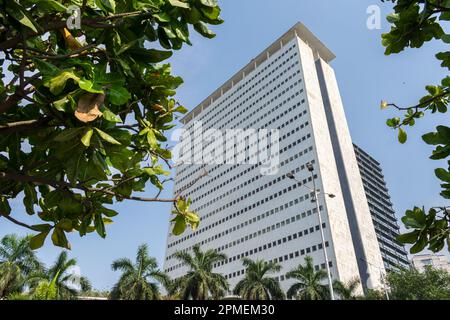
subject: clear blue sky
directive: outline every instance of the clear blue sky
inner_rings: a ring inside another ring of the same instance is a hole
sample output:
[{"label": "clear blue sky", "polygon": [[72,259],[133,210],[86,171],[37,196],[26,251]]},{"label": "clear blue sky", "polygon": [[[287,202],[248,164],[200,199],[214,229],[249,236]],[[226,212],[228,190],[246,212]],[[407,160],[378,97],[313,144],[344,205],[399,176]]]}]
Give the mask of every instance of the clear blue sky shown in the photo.
[{"label": "clear blue sky", "polygon": [[[389,30],[384,18],[391,10],[391,6],[376,0],[348,0],[344,1],[326,0],[317,1],[305,0],[282,0],[278,1],[260,0],[230,1],[219,0],[223,9],[224,24],[216,27],[217,37],[211,41],[196,35],[192,37],[193,47],[187,47],[176,53],[172,59],[174,74],[184,77],[185,83],[176,96],[189,109],[194,107],[261,51],[298,21],[302,21],[314,33],[338,56],[332,64],[337,75],[353,140],[381,162],[395,208],[399,215],[416,204],[428,206],[441,205],[443,200],[439,197],[439,183],[432,173],[437,163],[427,159],[432,149],[420,141],[421,135],[434,129],[436,123],[448,123],[449,116],[429,116],[410,131],[410,141],[403,147],[396,142],[395,133],[384,126],[386,118],[394,113],[380,111],[379,104],[382,99],[404,105],[414,104],[423,94],[425,85],[437,83],[446,75],[433,55],[444,46],[437,43],[427,44],[420,50],[411,50],[396,56],[384,56],[380,40],[381,33]],[[134,258],[138,244],[149,243],[151,254],[162,263],[164,254],[170,209],[167,205],[128,202],[114,206],[120,213],[114,224],[108,227],[108,236],[104,241],[95,234],[81,238],[74,234],[69,237],[73,248],[70,254],[78,259],[81,272],[89,278],[97,289],[109,289],[120,276],[109,269],[112,260],[122,257]],[[373,4],[379,4],[382,9],[382,30],[368,30],[366,26],[366,8]],[[48,243],[37,255],[46,263],[52,262],[60,250]],[[23,234],[27,231],[0,220],[0,237],[9,233]],[[13,216],[22,217],[26,215],[18,199],[13,208]],[[171,197],[172,186],[168,186],[164,196]]]}]

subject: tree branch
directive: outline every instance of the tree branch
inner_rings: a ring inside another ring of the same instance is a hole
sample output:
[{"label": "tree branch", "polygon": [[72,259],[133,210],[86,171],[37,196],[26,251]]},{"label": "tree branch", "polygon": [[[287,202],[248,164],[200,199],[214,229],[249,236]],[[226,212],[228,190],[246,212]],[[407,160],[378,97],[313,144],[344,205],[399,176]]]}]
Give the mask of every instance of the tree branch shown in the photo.
[{"label": "tree branch", "polygon": [[40,177],[24,175],[15,173],[5,172],[0,172],[0,179],[13,180],[13,181],[26,182],[38,184],[43,185],[47,185],[51,186],[55,188],[69,188],[81,190],[87,192],[96,192],[105,194],[113,196],[119,199],[131,200],[145,202],[153,202],[174,203],[178,200],[178,196],[172,199],[154,198],[150,198],[134,196],[126,196],[115,192],[109,189],[105,189],[92,187],[88,187],[80,184],[73,185],[67,182],[63,181],[56,181]]},{"label": "tree branch", "polygon": [[22,90],[18,90],[13,94],[9,96],[5,99],[5,101],[0,104],[0,114],[5,112],[9,110],[12,107],[16,105],[26,96],[34,91],[34,87],[33,89],[29,88],[31,89]]},{"label": "tree branch", "polygon": [[42,127],[46,126],[53,118],[51,117],[42,117],[44,118],[22,121],[15,122],[11,123],[8,123],[4,125],[0,125],[0,133],[6,134],[4,133],[20,132],[32,130]]},{"label": "tree branch", "polygon": [[24,227],[31,230],[36,231],[29,225],[19,221],[13,218],[9,215],[6,214],[2,212],[0,212],[0,217],[4,217],[5,218],[11,222],[22,227]]},{"label": "tree branch", "polygon": [[450,95],[450,91],[445,91],[445,92],[426,100],[423,102],[417,105],[410,107],[400,107],[393,103],[388,104],[388,106],[391,106],[395,108],[400,111],[406,111],[414,109],[416,109],[416,111],[421,108],[431,103],[435,100],[439,99],[448,95]]},{"label": "tree branch", "polygon": [[[15,36],[11,38],[0,43],[0,51],[4,51],[8,49],[15,48],[22,39],[25,40],[31,37],[42,35],[49,31],[52,31],[64,28],[66,27],[66,21],[61,21],[51,21],[46,24],[42,24],[42,30],[38,33],[30,31],[25,32],[21,35]],[[119,14],[95,18],[97,19],[87,18],[81,19],[81,25],[98,28],[110,28],[115,27],[113,24],[102,23],[123,18],[132,17],[140,17],[144,18],[153,16],[152,13],[143,11],[135,11],[133,12],[128,12]]]}]

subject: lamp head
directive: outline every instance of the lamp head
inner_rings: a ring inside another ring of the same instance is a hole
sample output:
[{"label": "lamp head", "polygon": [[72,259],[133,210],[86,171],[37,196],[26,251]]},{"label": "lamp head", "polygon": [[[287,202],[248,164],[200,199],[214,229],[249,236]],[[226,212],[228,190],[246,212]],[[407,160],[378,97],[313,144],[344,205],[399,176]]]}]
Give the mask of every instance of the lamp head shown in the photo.
[{"label": "lamp head", "polygon": [[286,174],[286,178],[287,177],[290,179],[295,180],[295,176],[290,172]]},{"label": "lamp head", "polygon": [[314,169],[313,165],[311,163],[307,163],[309,164],[306,164],[306,166],[308,170],[308,171],[312,172]]}]

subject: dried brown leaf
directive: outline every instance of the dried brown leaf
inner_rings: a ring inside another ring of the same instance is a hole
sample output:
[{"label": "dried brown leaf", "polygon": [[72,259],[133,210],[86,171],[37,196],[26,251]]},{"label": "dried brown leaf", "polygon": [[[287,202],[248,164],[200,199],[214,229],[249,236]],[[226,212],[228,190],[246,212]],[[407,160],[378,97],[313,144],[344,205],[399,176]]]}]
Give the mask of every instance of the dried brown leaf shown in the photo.
[{"label": "dried brown leaf", "polygon": [[99,109],[100,105],[104,103],[105,95],[103,94],[99,94],[89,93],[84,95],[79,99],[76,111],[75,112],[75,116],[81,121],[85,123],[91,122],[102,116],[102,113]]}]

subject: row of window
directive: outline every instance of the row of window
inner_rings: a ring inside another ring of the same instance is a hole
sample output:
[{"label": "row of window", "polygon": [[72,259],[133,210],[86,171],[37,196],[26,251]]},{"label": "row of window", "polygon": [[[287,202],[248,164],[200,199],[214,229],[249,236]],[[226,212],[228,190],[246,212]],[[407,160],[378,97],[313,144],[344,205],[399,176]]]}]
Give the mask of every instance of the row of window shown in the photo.
[{"label": "row of window", "polygon": [[[217,226],[222,223],[238,216],[263,204],[269,201],[295,189],[305,183],[309,181],[313,178],[309,177],[301,182],[297,182],[287,188],[281,190],[263,199],[243,208],[237,212],[229,215],[225,218],[215,222],[186,236],[182,238],[178,238],[175,242],[169,244],[169,248],[172,245],[185,241],[199,234]],[[286,179],[286,175],[283,175],[274,180],[275,181],[267,183],[267,188],[271,187],[272,183],[276,183],[282,180]],[[309,199],[309,194],[301,197],[293,201],[296,204],[305,200]],[[208,215],[215,214],[226,208],[227,205],[219,208],[208,214]],[[314,175],[314,179],[317,179],[317,175]],[[236,203],[237,199],[233,201]]]},{"label": "row of window", "polygon": [[[257,73],[251,77],[246,77],[249,79],[245,83],[239,86],[237,84],[233,87],[234,91],[226,96],[227,97],[218,103],[212,108],[204,113],[203,117],[206,121],[210,120],[211,116],[215,116],[219,113],[224,111],[221,110],[226,110],[233,102],[227,104],[226,106],[222,107],[220,111],[218,110],[219,108],[242,90],[244,89],[256,79],[260,79],[250,87],[253,88],[259,84],[272,74],[277,69],[272,69],[267,75],[262,78],[261,79],[260,75],[265,72],[274,65],[278,63],[279,60],[283,59],[288,52],[292,51],[295,46],[294,44],[284,52],[274,59],[264,67]],[[297,53],[294,54],[297,55]],[[286,60],[283,61],[286,62]]]},{"label": "row of window", "polygon": [[[217,201],[225,197],[230,195],[236,191],[249,184],[256,181],[260,177],[262,177],[258,171],[255,177],[251,178],[232,189],[231,189],[206,203],[205,205],[208,205]],[[236,175],[225,181],[224,181],[218,186],[200,195],[192,200],[194,203],[206,197],[210,194],[216,191],[224,186],[229,185],[233,181],[240,178]],[[307,122],[293,130],[294,132],[302,129],[310,123]],[[306,141],[310,136],[310,134],[302,137],[302,141]],[[281,139],[285,139],[290,136],[291,132],[286,135]],[[216,177],[226,174],[227,170],[218,176]],[[196,191],[192,191],[193,194]],[[252,155],[248,156],[251,157]],[[213,181],[215,180],[210,180]]]},{"label": "row of window", "polygon": [[[180,177],[184,172],[193,166],[185,166],[183,167],[179,167],[177,171],[177,185],[186,180],[194,174],[198,173],[199,169],[194,170],[184,177]],[[266,117],[275,111],[282,107],[285,107],[290,100],[295,98],[295,94],[290,97],[267,112],[263,117]],[[304,103],[305,103],[305,99],[304,99],[286,110],[283,114],[286,115],[293,111]],[[264,124],[261,128],[266,128],[274,122],[279,120],[281,116],[275,117],[268,122]],[[218,165],[208,171],[212,173],[218,168],[223,168],[223,165]],[[175,192],[176,195],[181,190],[185,189],[188,184],[179,187],[178,191]],[[301,115],[306,115],[307,111],[305,109]],[[247,127],[243,129],[249,129]]]},{"label": "row of window", "polygon": [[[221,207],[224,209],[229,207],[248,197],[253,195],[260,191],[262,191],[262,189],[258,188],[257,190],[253,190],[253,191],[241,197],[232,201],[231,201],[223,206]],[[280,153],[285,152],[292,149],[292,147],[293,147],[311,137],[311,134],[306,134],[308,135],[304,136],[291,144],[280,150]],[[196,211],[201,211],[206,208],[216,203],[217,200],[223,198],[223,194],[221,196],[213,200],[211,200],[197,207],[193,205],[194,206]],[[309,148],[307,148],[303,151],[302,155],[307,154]],[[284,178],[284,174],[282,178],[283,180]]]},{"label": "row of window", "polygon": [[[251,234],[242,237],[229,243],[217,248],[216,251],[222,251],[250,240],[257,237],[288,225],[317,213],[317,209],[315,208],[301,213],[273,224]],[[259,215],[238,225],[223,231],[198,243],[202,246],[241,229],[267,218],[275,213],[273,209],[261,215]],[[303,201],[300,197],[299,199],[290,201],[291,202],[285,204],[285,206],[281,206],[280,213],[284,210]],[[188,252],[192,250],[193,246],[182,249],[178,251],[184,252]],[[300,238],[303,234],[308,235],[308,229],[306,229],[298,234]],[[175,256],[173,255],[166,256],[166,262]],[[310,227],[309,230],[312,234],[314,228]],[[323,209],[321,205],[321,212]],[[323,226],[325,229],[325,222]],[[316,227],[318,230],[319,226]]]},{"label": "row of window", "polygon": [[[212,266],[215,268],[220,267],[233,262],[241,259],[270,249],[277,246],[282,245],[288,242],[293,241],[304,235],[316,232],[320,230],[319,225],[306,230],[306,234],[302,231],[297,232],[288,236],[270,242],[255,248],[227,258],[226,260],[217,263]],[[309,254],[318,250],[322,250],[323,246],[322,243],[308,247],[279,257],[271,260],[269,260],[278,263],[291,259],[292,259]],[[183,267],[185,263],[180,263],[171,267],[167,268],[165,272],[171,272],[178,269]],[[329,247],[329,243],[330,242],[326,241],[324,246]],[[216,249],[215,251],[221,251]]]},{"label": "row of window", "polygon": [[[286,92],[281,92],[280,93],[281,89],[279,89],[296,75],[301,73],[298,69],[295,73],[289,76],[286,74],[299,64],[299,61],[296,61],[288,67],[282,71],[275,77],[271,78],[271,79],[268,83],[257,90],[251,90],[252,94],[238,102],[239,98],[238,98],[229,105],[234,107],[229,110],[226,108],[222,110],[211,119],[214,122],[204,121],[203,119],[204,124],[209,126],[208,128],[216,127],[220,128],[224,127],[229,124],[245,111],[245,109],[248,109],[256,105],[270,95],[275,92],[280,92],[279,94],[274,96],[270,101],[272,102],[278,98]],[[273,83],[285,76],[287,78],[278,84],[273,86],[270,90],[266,88]],[[234,112],[239,109],[243,110],[239,113]],[[223,116],[219,116],[221,112],[225,112]],[[250,104],[246,104],[250,101],[256,97]],[[195,124],[193,123],[187,128],[190,128]]]},{"label": "row of window", "polygon": [[[247,270],[243,269],[242,270],[225,275],[226,280],[227,279],[230,279],[244,275],[246,271]],[[288,279],[285,273],[284,275],[273,277],[277,282],[288,280]],[[325,269],[326,265],[327,264],[323,263],[322,264],[314,266],[315,271],[319,271],[321,269]],[[329,264],[330,268],[333,266],[332,261],[329,261]]]},{"label": "row of window", "polygon": [[[278,99],[303,81],[302,78],[289,85],[289,82],[294,79],[295,76],[300,74],[300,71],[298,70],[289,75],[286,75],[286,79],[275,85],[270,89],[266,89],[269,85],[277,80],[287,72],[291,70],[297,64],[295,63],[284,71],[284,72],[273,79],[266,85],[253,93],[249,98],[237,105],[221,118],[219,118],[214,122],[210,124],[202,122],[206,129],[215,128],[222,129],[226,127],[236,127],[244,123],[249,119],[253,119],[252,115],[253,115],[266,107],[267,103],[255,109],[255,108],[261,101],[266,100],[271,103]],[[249,104],[246,102],[255,97],[259,97]],[[279,94],[274,95],[270,100],[266,99],[275,92]],[[191,130],[194,123],[189,126],[189,130]],[[248,115],[249,110],[253,110],[254,111]],[[300,92],[301,93],[305,90],[302,88]],[[254,121],[250,126],[258,121]],[[235,123],[233,121],[235,120],[239,120]],[[247,116],[242,116],[247,113]],[[235,110],[241,110],[238,112]]]},{"label": "row of window", "polygon": [[[235,168],[232,167],[227,169],[218,175],[204,183],[193,189],[188,194],[192,194],[204,188],[217,179],[231,172],[235,172]],[[216,193],[222,188],[228,185],[236,180],[240,180],[241,176],[239,175],[235,175],[228,180],[208,190],[204,195],[208,195],[212,193]],[[278,168],[280,168],[293,161],[297,159],[303,155],[303,152],[300,152],[291,156],[285,160],[279,163]],[[255,182],[264,177],[258,173],[253,177],[246,181],[245,186],[246,185],[252,182]],[[244,185],[244,182],[242,184],[228,191],[226,195],[230,194],[230,191],[233,192],[237,190]],[[193,199],[193,203],[198,200],[204,196]],[[302,170],[306,167],[302,164],[301,168]],[[245,170],[242,175],[246,174]],[[178,191],[174,193],[178,195]],[[248,169],[250,172],[251,170],[249,167]],[[314,161],[311,162],[314,164]]]},{"label": "row of window", "polygon": [[[254,118],[255,113],[256,114],[265,108],[269,106],[276,100],[291,90],[292,89],[288,89],[270,101],[255,109],[249,107],[247,108],[242,108],[241,112],[232,119],[238,118],[240,121],[232,126],[233,127],[238,128],[240,124],[248,119]],[[301,93],[304,92],[302,88],[301,91],[298,91],[290,96],[285,100],[281,102],[269,111],[267,112],[265,116],[269,114],[282,107],[285,107],[288,102],[293,99]],[[181,177],[184,172],[190,168],[190,166],[180,167],[176,174],[177,176],[177,182],[181,182],[187,179],[191,176],[196,173],[196,171],[190,172],[187,176]],[[251,112],[245,117],[241,117],[242,112]],[[225,128],[225,124],[224,126],[215,127],[220,130]],[[191,144],[192,150],[197,143]],[[300,102],[305,104],[305,98]],[[250,127],[245,127],[246,129]],[[205,131],[207,128],[204,128]],[[262,116],[261,121],[263,117]],[[187,130],[193,130],[192,129]],[[194,139],[195,142],[195,136]]]}]

